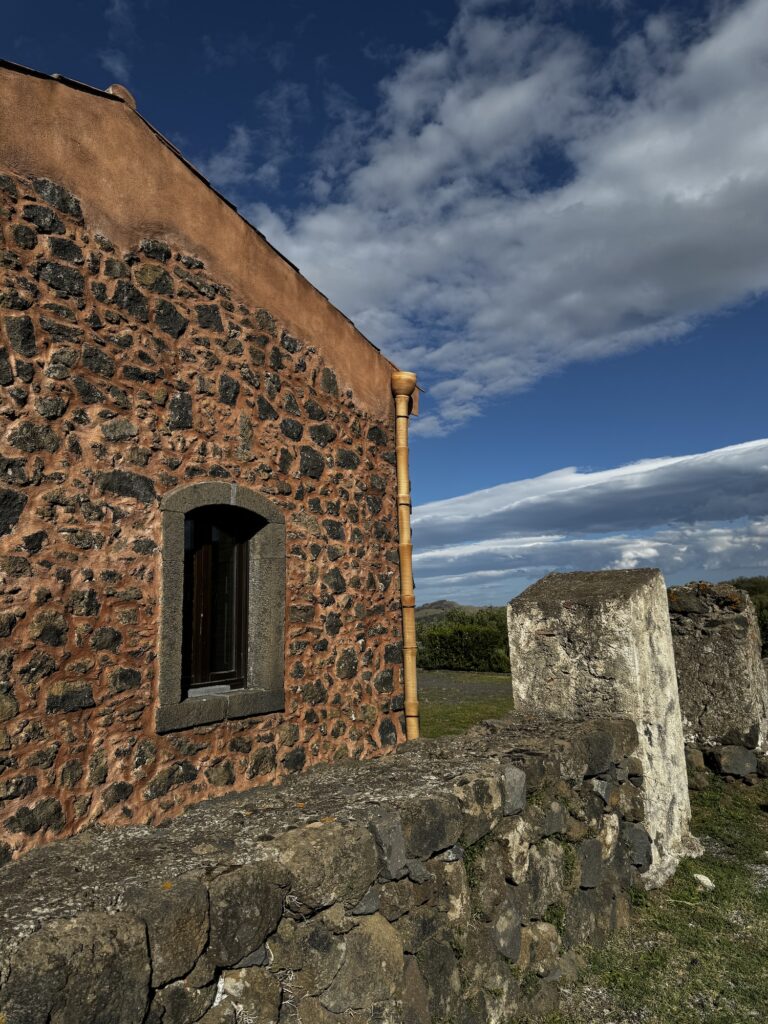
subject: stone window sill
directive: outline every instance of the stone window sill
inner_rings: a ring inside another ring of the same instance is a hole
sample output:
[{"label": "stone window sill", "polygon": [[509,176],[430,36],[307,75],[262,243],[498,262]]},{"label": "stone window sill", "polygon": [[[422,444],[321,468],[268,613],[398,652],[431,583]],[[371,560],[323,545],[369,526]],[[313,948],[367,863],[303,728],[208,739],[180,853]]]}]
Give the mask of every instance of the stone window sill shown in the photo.
[{"label": "stone window sill", "polygon": [[250,690],[239,690],[230,693],[206,697],[192,697],[175,704],[167,704],[158,708],[156,714],[156,731],[160,733],[220,722],[230,719],[235,719],[284,710],[284,698],[282,693]]}]

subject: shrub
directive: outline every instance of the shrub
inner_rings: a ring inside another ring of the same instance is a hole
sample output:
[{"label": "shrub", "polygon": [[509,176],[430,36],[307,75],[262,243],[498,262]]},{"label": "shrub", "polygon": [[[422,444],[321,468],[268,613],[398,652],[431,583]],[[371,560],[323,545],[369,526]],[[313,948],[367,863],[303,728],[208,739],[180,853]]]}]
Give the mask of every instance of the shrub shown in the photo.
[{"label": "shrub", "polygon": [[442,669],[506,673],[510,673],[506,619],[506,609],[490,607],[474,610],[460,608],[452,609],[443,618],[417,623],[418,667],[425,669]]}]

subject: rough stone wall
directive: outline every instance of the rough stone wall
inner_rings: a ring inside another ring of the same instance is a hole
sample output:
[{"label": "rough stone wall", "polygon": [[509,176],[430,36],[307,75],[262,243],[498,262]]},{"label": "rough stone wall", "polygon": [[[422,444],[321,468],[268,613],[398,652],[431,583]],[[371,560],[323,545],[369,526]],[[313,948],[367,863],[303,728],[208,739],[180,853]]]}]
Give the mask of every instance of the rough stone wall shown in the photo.
[{"label": "rough stone wall", "polygon": [[755,609],[747,592],[726,583],[694,582],[667,590],[684,732],[686,742],[700,746],[723,744],[755,749],[764,745],[768,736],[768,682],[761,660],[761,637]]},{"label": "rough stone wall", "polygon": [[[0,414],[0,859],[93,824],[158,823],[187,805],[227,789],[241,790],[334,757],[366,758],[390,749],[403,737],[393,420],[375,418],[339,387],[333,367],[324,364],[309,337],[293,338],[267,310],[248,307],[246,297],[209,278],[201,261],[156,239],[123,253],[85,224],[79,200],[55,182],[7,174],[0,177]],[[285,513],[287,534],[286,712],[158,736],[155,731],[161,535],[159,500],[172,487],[206,480],[239,482],[265,495]]]},{"label": "rough stone wall", "polygon": [[660,571],[653,569],[555,574],[543,578],[508,604],[508,621],[512,683],[516,709],[526,714],[543,713],[574,721],[585,715],[629,717],[637,726],[646,782],[646,824],[653,839],[653,864],[646,877],[649,884],[657,886],[673,873],[681,856],[696,850],[689,837],[690,811],[681,720],[665,586]]},{"label": "rough stone wall", "polygon": [[81,1024],[242,1024],[242,1020],[268,1024],[501,1024],[557,1007],[559,984],[573,975],[579,961],[573,947],[586,942],[599,944],[629,917],[628,889],[650,865],[650,839],[642,824],[644,788],[635,727],[629,722],[594,721],[570,724],[509,719],[479,727],[463,737],[406,744],[392,758],[316,768],[273,789],[260,788],[192,808],[162,829],[91,830],[0,868],[0,1018],[7,1024],[35,1024],[46,1019]]}]

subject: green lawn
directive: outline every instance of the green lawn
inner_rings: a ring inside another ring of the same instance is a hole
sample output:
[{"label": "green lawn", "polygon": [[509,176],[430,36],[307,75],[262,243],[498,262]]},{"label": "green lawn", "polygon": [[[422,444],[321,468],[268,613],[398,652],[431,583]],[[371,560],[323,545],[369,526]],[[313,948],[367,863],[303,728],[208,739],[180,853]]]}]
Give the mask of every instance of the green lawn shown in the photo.
[{"label": "green lawn", "polygon": [[485,719],[500,717],[512,710],[512,694],[510,676],[497,674],[450,671],[426,671],[420,669],[418,673],[421,720],[421,735],[429,738],[460,733]]},{"label": "green lawn", "polygon": [[[659,892],[637,894],[630,931],[618,936],[602,951],[584,951],[589,967],[564,999],[560,1013],[546,1019],[548,1024],[593,1024],[598,1021],[626,1024],[736,1024],[768,1020],[768,780],[753,787],[730,785],[716,779],[704,793],[692,793],[693,831],[704,842],[706,853],[700,860],[685,860],[672,880]],[[692,876],[696,873],[707,875],[715,884],[714,892],[702,892]]]},{"label": "green lawn", "polygon": [[[768,779],[753,787],[714,780],[706,791],[691,794],[694,833],[703,841],[706,852],[701,859],[684,861],[673,879],[660,891],[635,893],[631,929],[615,936],[605,950],[581,950],[588,965],[577,982],[564,989],[560,1013],[548,1017],[541,1024],[744,1024],[768,1021]],[[435,736],[460,732],[485,718],[501,716],[512,708],[508,677],[465,673],[419,673],[423,736]],[[714,892],[702,892],[692,876],[696,873],[707,875],[715,884]]]}]

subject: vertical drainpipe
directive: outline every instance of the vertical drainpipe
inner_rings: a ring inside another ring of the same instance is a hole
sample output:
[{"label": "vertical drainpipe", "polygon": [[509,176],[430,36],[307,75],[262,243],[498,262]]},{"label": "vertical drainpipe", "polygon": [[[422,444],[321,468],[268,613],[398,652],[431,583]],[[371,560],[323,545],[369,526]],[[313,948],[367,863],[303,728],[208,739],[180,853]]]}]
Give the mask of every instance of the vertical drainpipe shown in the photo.
[{"label": "vertical drainpipe", "polygon": [[404,694],[407,740],[416,739],[420,736],[416,667],[415,601],[412,562],[411,523],[411,501],[409,471],[408,422],[412,406],[412,396],[416,386],[416,374],[397,371],[392,374],[391,385],[396,407],[396,441],[397,495],[401,597],[403,637]]}]

